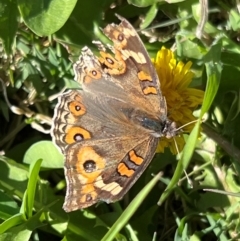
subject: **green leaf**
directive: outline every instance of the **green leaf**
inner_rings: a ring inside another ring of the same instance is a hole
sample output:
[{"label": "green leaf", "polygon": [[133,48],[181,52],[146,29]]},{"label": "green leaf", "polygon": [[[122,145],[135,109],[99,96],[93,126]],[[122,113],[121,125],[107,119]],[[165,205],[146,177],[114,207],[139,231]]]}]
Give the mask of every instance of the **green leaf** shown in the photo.
[{"label": "green leaf", "polygon": [[212,46],[212,47],[205,57],[205,62],[207,77],[208,80],[204,98],[201,110],[201,117],[208,111],[217,93],[219,86],[221,78],[221,75],[222,67],[220,59],[221,59],[221,44],[216,44]]},{"label": "green leaf", "polygon": [[239,12],[236,12],[238,11],[232,9],[230,12],[229,18],[231,26],[234,31],[236,31],[240,30],[240,17]]},{"label": "green leaf", "polygon": [[[178,56],[180,56],[182,58],[189,58],[198,59],[202,59],[203,57],[206,53],[204,49],[200,47],[198,43],[194,40],[191,40],[192,36],[191,35],[190,37],[188,32],[180,32],[176,39],[177,39],[177,50]],[[182,44],[182,38],[186,38],[186,39]]]},{"label": "green leaf", "polygon": [[42,165],[40,166],[47,168],[61,168],[63,167],[64,159],[63,155],[62,155],[53,143],[54,142],[48,141],[41,141],[32,145],[26,152],[24,156],[23,162],[27,164],[30,164],[37,159],[42,159]]},{"label": "green leaf", "polygon": [[41,167],[42,160],[37,160],[36,162],[32,162],[30,166],[29,175],[29,179],[27,189],[24,195],[23,201],[22,203],[21,212],[25,214],[27,217],[28,218],[32,217],[32,214],[34,206],[34,201],[36,189],[37,182],[39,177],[38,176],[40,169],[40,165]]},{"label": "green leaf", "polygon": [[[25,216],[21,213],[19,213],[11,217],[2,223],[0,225],[0,234],[2,234],[11,228],[20,224],[26,221]],[[2,240],[2,236],[0,236],[0,240]]]},{"label": "green leaf", "polygon": [[85,45],[89,45],[93,39],[94,31],[94,23],[98,23],[98,27],[102,17],[102,12],[101,12],[103,8],[107,8],[109,6],[105,4],[107,4],[109,0],[101,1],[91,0],[86,1],[77,1],[76,5],[73,12],[72,12],[71,16],[66,23],[56,34],[57,38],[64,40],[68,43],[73,44],[77,44],[79,48]]},{"label": "green leaf", "polygon": [[23,224],[16,226],[13,227],[7,230],[8,231],[0,235],[0,241],[22,241],[29,240],[32,233],[32,231],[26,228],[26,226],[24,222]]},{"label": "green leaf", "polygon": [[147,7],[152,5],[160,1],[154,0],[127,0],[129,4],[131,4],[138,7]]},{"label": "green leaf", "polygon": [[49,1],[41,0],[36,1],[34,0],[18,0],[21,15],[26,25],[35,33],[40,36],[45,36],[53,34],[63,26],[69,17],[73,10],[76,4],[77,0],[53,0]]},{"label": "green leaf", "polygon": [[22,165],[15,162],[10,159],[3,157],[0,156],[0,185],[1,189],[6,190],[8,191],[13,190],[15,195],[19,195],[17,196],[22,197],[27,185],[28,176],[28,172],[26,168]]},{"label": "green leaf", "polygon": [[143,22],[140,26],[141,29],[144,29],[148,27],[152,22],[156,16],[158,12],[157,4],[153,4],[146,15],[146,17]]},{"label": "green leaf", "polygon": [[10,197],[10,196],[5,193],[1,191],[0,192],[0,218],[3,220],[5,220],[18,213],[20,209],[19,208],[17,202]]},{"label": "green leaf", "polygon": [[7,54],[10,55],[12,52],[12,48],[17,30],[18,23],[17,20],[19,14],[15,0],[1,0],[0,5],[0,37],[2,40],[4,48]]}]

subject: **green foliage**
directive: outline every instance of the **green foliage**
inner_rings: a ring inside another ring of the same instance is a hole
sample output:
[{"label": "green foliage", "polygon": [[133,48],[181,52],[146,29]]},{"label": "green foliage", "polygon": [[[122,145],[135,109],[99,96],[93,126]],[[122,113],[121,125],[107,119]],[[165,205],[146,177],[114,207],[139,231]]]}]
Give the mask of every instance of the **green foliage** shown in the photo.
[{"label": "green foliage", "polygon": [[[204,5],[205,1],[187,0],[162,1],[148,0],[130,0],[126,1],[66,0],[37,1],[33,0],[0,0],[0,41],[1,46],[0,77],[4,82],[0,98],[0,240],[63,240],[68,241],[79,240],[104,241],[121,240],[240,240],[239,230],[240,154],[240,103],[240,49],[239,44],[240,20],[239,9],[234,1],[210,1],[208,6]],[[91,41],[99,39],[105,43],[108,42],[99,29],[105,27],[107,23],[117,22],[115,12],[126,18],[136,27],[142,29],[139,33],[151,57],[163,46],[169,48],[174,45],[177,58],[183,62],[192,61],[192,70],[195,74],[192,87],[206,90],[202,108],[195,114],[200,118],[191,134],[186,138],[187,142],[179,160],[167,151],[162,154],[157,154],[145,172],[121,201],[113,204],[100,203],[92,207],[67,214],[62,209],[66,185],[63,170],[63,157],[52,143],[49,132],[57,95],[67,88],[79,88],[74,79],[72,64],[78,59],[81,48],[87,44],[94,52],[98,51]],[[206,122],[201,126],[202,119]]]}]

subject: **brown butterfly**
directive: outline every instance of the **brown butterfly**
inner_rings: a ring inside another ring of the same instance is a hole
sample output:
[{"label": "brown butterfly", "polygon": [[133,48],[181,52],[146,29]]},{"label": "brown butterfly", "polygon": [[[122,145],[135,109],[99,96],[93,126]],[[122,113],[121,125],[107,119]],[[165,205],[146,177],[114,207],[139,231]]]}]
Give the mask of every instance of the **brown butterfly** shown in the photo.
[{"label": "brown butterfly", "polygon": [[168,119],[165,99],[161,92],[159,79],[147,52],[137,33],[127,20],[118,16],[121,21],[120,25],[110,24],[103,29],[103,33],[114,43],[110,49],[112,53],[108,53],[104,47],[100,47],[100,57],[95,57],[89,48],[84,47],[78,62],[74,66],[75,80],[81,84],[82,90],[70,90],[59,97],[53,120],[52,136],[54,141],[65,156],[65,175],[67,183],[67,191],[63,208],[67,212],[90,206],[102,200],[108,203],[116,201],[122,198],[144,171],[154,156],[159,139],[164,136],[170,138],[176,135],[176,124]]}]

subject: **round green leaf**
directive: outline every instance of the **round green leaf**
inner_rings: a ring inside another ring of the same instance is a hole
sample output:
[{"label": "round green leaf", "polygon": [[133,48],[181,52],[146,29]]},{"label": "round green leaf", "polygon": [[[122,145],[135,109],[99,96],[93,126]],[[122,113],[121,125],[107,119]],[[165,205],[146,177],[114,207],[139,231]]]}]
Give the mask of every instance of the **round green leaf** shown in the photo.
[{"label": "round green leaf", "polygon": [[24,156],[24,158],[23,162],[29,164],[30,164],[38,159],[43,159],[41,167],[50,168],[61,168],[63,167],[64,159],[63,155],[61,154],[54,144],[50,141],[41,141],[32,145],[27,151]]},{"label": "round green leaf", "polygon": [[34,0],[19,0],[19,9],[23,19],[26,25],[35,33],[40,36],[50,35],[59,30],[65,23],[69,17],[76,4],[77,0],[60,0],[62,1],[56,0],[47,1],[41,0],[36,1]]}]

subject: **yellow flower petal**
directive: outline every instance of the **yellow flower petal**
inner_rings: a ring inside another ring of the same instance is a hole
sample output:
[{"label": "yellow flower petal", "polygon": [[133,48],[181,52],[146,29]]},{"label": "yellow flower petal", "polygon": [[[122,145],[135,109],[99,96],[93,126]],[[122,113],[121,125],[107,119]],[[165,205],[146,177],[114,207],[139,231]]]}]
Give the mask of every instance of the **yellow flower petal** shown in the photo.
[{"label": "yellow flower petal", "polygon": [[[159,78],[163,95],[166,99],[168,111],[168,118],[176,123],[180,127],[196,119],[193,115],[193,111],[200,105],[202,104],[204,93],[204,91],[188,87],[191,82],[194,75],[190,70],[192,64],[190,61],[185,64],[182,62],[177,62],[172,51],[162,47],[162,49],[157,53],[156,58],[152,60]],[[157,148],[157,152],[164,152],[164,148],[169,147],[173,154],[177,154],[176,146],[173,139],[161,138],[159,144]],[[178,148],[180,152],[184,146],[185,142],[182,133],[178,136],[174,137]],[[191,124],[187,125],[183,128],[183,132],[190,132],[195,125]]]}]

